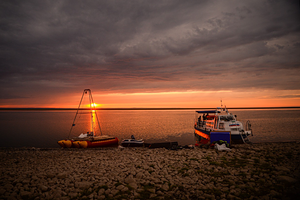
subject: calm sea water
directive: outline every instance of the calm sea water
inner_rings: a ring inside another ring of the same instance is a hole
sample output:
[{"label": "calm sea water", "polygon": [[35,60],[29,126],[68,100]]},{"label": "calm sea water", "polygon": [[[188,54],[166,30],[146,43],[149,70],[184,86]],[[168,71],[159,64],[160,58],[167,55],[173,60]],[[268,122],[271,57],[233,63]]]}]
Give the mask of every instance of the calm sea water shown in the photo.
[{"label": "calm sea water", "polygon": [[[97,112],[103,134],[116,136],[121,140],[127,138],[133,135],[138,139],[143,139],[147,142],[153,142],[176,141],[181,145],[194,144],[194,131],[193,127],[196,113],[192,110],[154,110],[148,111],[138,110],[104,110]],[[76,111],[0,111],[0,147],[22,147],[59,148],[57,141],[68,137],[70,130]],[[254,136],[249,139],[255,143],[265,142],[300,141],[300,109],[282,110],[277,110],[229,110],[238,116],[238,120],[245,124],[247,120],[251,121]],[[78,115],[76,126],[75,125],[70,136],[77,136],[82,132],[86,132],[90,127],[90,115],[86,114]],[[98,127],[95,131],[99,133]]]}]

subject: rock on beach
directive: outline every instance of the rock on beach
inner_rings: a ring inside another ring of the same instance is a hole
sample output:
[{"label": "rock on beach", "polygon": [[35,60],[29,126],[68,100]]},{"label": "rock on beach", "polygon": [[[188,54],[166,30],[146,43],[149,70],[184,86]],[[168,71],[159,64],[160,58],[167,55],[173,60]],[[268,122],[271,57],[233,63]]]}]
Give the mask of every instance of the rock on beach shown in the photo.
[{"label": "rock on beach", "polygon": [[71,149],[5,148],[0,149],[1,162],[0,167],[1,178],[0,183],[0,199],[296,199],[300,190],[300,143],[295,142],[287,143],[271,143],[234,145],[231,151],[224,152],[213,149],[200,148],[176,150],[137,148],[127,148],[123,149],[113,148],[83,149]]}]

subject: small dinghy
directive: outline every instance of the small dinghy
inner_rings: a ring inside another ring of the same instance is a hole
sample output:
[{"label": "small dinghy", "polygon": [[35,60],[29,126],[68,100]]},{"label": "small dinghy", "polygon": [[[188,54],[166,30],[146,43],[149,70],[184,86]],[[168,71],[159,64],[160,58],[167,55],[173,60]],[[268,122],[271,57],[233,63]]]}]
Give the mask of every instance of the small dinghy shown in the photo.
[{"label": "small dinghy", "polygon": [[[100,147],[104,147],[117,146],[119,141],[117,137],[110,136],[106,135],[102,135],[102,131],[101,130],[100,125],[96,111],[95,106],[90,89],[85,89],[82,96],[72,125],[71,128],[68,139],[58,141],[58,143],[61,147],[68,148],[74,147],[77,148],[87,148]],[[78,114],[79,114],[80,106],[82,102],[82,100],[87,93],[89,93],[89,98],[90,108],[88,114],[90,114],[91,127],[91,131],[90,131],[86,133],[82,133],[77,137],[70,138],[70,135],[74,126],[75,126],[75,122]],[[100,132],[98,136],[96,132],[95,122],[97,120],[99,132]]]},{"label": "small dinghy", "polygon": [[138,140],[137,141],[133,135],[132,134],[131,139],[126,139],[122,140],[121,145],[121,146],[126,147],[143,147],[144,143],[143,139]]}]

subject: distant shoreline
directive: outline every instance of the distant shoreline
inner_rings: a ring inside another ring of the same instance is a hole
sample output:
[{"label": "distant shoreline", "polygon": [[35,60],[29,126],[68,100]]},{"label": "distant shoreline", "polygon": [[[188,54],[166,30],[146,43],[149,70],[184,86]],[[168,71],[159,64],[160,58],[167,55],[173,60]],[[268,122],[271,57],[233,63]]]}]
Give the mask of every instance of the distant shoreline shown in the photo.
[{"label": "distant shoreline", "polygon": [[[92,110],[194,110],[213,109],[213,110],[217,108],[96,108]],[[2,110],[76,110],[79,108],[0,108],[0,112]],[[268,110],[273,109],[300,109],[300,107],[230,107],[226,109],[245,109],[249,110],[253,109],[264,109]],[[90,108],[81,108],[78,110],[90,110]]]}]

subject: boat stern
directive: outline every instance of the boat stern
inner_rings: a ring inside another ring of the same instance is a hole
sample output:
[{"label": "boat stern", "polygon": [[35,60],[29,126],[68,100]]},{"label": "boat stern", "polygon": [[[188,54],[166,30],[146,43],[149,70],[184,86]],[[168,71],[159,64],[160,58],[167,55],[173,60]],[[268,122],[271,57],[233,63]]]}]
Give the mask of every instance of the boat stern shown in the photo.
[{"label": "boat stern", "polygon": [[66,148],[71,148],[72,146],[72,141],[70,140],[61,140],[59,141],[58,142],[58,143],[61,147]]},{"label": "boat stern", "polygon": [[87,148],[88,146],[88,141],[80,141],[78,142],[80,147],[83,148]]},{"label": "boat stern", "polygon": [[75,141],[74,140],[73,145],[75,148],[80,148],[80,142],[82,141]]}]

